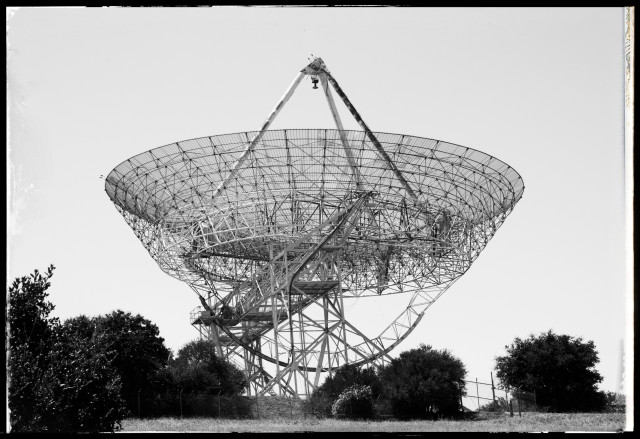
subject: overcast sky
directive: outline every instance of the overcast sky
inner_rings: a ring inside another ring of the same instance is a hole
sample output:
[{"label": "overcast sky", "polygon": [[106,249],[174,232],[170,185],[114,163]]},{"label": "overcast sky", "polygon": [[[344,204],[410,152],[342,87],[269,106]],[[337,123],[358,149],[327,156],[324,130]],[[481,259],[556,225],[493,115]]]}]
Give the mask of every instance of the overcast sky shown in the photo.
[{"label": "overcast sky", "polygon": [[[311,54],[321,56],[371,129],[438,139],[478,149],[508,163],[521,174],[526,188],[522,199],[469,271],[428,310],[419,326],[391,355],[423,344],[449,349],[467,365],[469,379],[488,381],[496,359],[515,338],[550,330],[594,341],[600,356],[601,389],[619,391],[622,348],[625,331],[625,270],[623,8],[600,9],[254,8],[227,7],[182,9],[30,8],[16,10],[8,20],[9,161],[8,280],[54,264],[56,268],[50,291],[56,316],[99,315],[118,309],[138,313],[157,324],[168,347],[175,351],[198,334],[189,324],[189,312],[200,304],[191,288],[161,271],[105,194],[103,177],[126,158],[162,145],[196,137],[258,129]],[[334,128],[323,96],[306,78],[271,128]],[[345,128],[358,129],[356,122],[341,108]],[[383,304],[367,299],[376,316],[385,315]]]}]

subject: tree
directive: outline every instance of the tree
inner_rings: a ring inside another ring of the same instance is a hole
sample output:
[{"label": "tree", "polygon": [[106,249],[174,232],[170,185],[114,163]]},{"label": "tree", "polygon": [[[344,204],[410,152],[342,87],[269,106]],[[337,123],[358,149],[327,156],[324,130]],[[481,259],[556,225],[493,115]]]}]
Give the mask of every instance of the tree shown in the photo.
[{"label": "tree", "polygon": [[49,354],[50,367],[45,370],[42,382],[46,384],[39,387],[38,403],[42,408],[42,420],[48,431],[65,432],[90,432],[113,431],[115,425],[119,425],[126,413],[125,405],[120,395],[120,378],[112,366],[108,351],[103,350],[104,342],[98,337],[87,339],[77,338],[62,327],[58,327],[56,340]]},{"label": "tree", "polygon": [[380,394],[382,389],[380,380],[374,367],[369,367],[365,368],[356,365],[348,364],[335,370],[333,374],[327,377],[321,386],[319,386],[313,394],[319,397],[337,398],[349,387],[357,385],[370,386],[373,398],[377,398]]},{"label": "tree", "polygon": [[52,326],[57,323],[57,319],[49,318],[49,314],[55,308],[53,304],[47,301],[48,294],[47,290],[50,286],[49,280],[52,276],[55,267],[51,264],[44,276],[36,269],[33,274],[15,279],[9,289],[10,308],[9,316],[9,359],[8,364],[10,373],[9,396],[10,421],[13,431],[38,431],[40,423],[39,419],[40,413],[39,396],[43,371],[47,369],[49,363],[48,355],[53,335]]},{"label": "tree", "polygon": [[154,377],[157,371],[166,366],[170,356],[170,350],[164,346],[164,338],[160,337],[158,327],[150,321],[144,318],[140,314],[134,315],[118,310],[109,314],[96,318],[96,330],[104,335],[107,343],[115,352],[113,364],[122,379],[122,393],[133,393],[139,390],[146,391],[152,390]]},{"label": "tree", "polygon": [[537,336],[531,335],[526,339],[516,338],[510,346],[505,346],[508,355],[496,357],[497,377],[507,386],[535,392],[538,405],[548,407],[553,412],[587,411],[601,411],[606,403],[605,394],[597,390],[597,384],[602,381],[601,375],[594,369],[599,360],[593,341],[583,342],[581,338],[576,338],[566,335],[558,335],[551,330]]},{"label": "tree", "polygon": [[55,267],[50,264],[44,276],[36,269],[33,274],[15,279],[10,287],[10,305],[9,322],[10,332],[9,337],[11,349],[20,346],[25,346],[31,354],[36,355],[46,351],[53,335],[53,329],[59,322],[57,318],[50,318],[49,315],[56,307],[45,299],[49,296],[47,291],[50,286],[49,281],[53,274]]},{"label": "tree", "polygon": [[216,356],[214,347],[210,341],[204,340],[195,340],[184,345],[178,352],[177,356],[169,364],[169,370],[176,388],[184,393],[206,393],[214,395],[220,394],[229,396],[242,394],[248,386],[248,381],[244,373],[232,364],[225,360]]},{"label": "tree", "polygon": [[365,368],[356,365],[348,364],[334,370],[332,375],[328,376],[324,381],[312,394],[305,403],[309,411],[325,416],[331,415],[334,402],[349,388],[354,385],[367,386],[369,387],[373,399],[377,399],[381,395],[382,386],[380,380],[374,367],[369,367]]},{"label": "tree", "polygon": [[384,391],[384,396],[391,400],[393,412],[398,418],[426,418],[435,419],[441,417],[451,417],[460,413],[460,395],[464,392],[466,371],[462,362],[446,350],[436,350],[422,344],[418,348],[403,352],[386,366],[380,369],[380,377]]},{"label": "tree", "polygon": [[120,385],[118,376],[112,371],[109,359],[99,347],[101,341],[76,338],[60,325],[58,319],[48,317],[55,306],[46,300],[54,267],[50,266],[43,277],[36,269],[32,275],[15,279],[10,287],[9,330],[9,370],[10,374],[9,395],[10,422],[13,432],[37,432],[112,431],[124,417],[124,405],[119,396]]},{"label": "tree", "polygon": [[120,378],[121,386],[121,396],[126,402],[130,412],[137,412],[137,407],[139,392],[143,393],[146,397],[163,389],[158,388],[158,375],[168,362],[172,352],[164,346],[164,339],[160,337],[158,327],[150,321],[138,314],[136,315],[121,310],[117,310],[108,314],[92,318],[83,315],[64,321],[64,327],[69,333],[73,333],[76,337],[88,340],[94,338],[102,343],[99,348],[104,352],[110,360],[112,366]]}]

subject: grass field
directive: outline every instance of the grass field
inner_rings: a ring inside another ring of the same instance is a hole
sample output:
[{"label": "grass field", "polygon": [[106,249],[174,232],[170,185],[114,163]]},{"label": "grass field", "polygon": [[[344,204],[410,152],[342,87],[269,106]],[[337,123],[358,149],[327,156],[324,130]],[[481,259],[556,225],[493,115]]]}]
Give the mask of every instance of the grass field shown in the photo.
[{"label": "grass field", "polygon": [[187,419],[171,418],[149,419],[128,419],[122,422],[122,432],[144,431],[149,432],[169,431],[244,432],[319,432],[323,431],[404,432],[430,432],[434,431],[455,432],[540,432],[593,431],[614,432],[625,428],[625,413],[589,414],[570,414],[524,413],[521,418],[516,414],[513,418],[506,414],[480,414],[477,419],[460,421],[351,421],[331,419],[310,419],[304,420],[280,419],[260,420],[256,419],[246,420],[230,420],[210,418],[195,418]]}]

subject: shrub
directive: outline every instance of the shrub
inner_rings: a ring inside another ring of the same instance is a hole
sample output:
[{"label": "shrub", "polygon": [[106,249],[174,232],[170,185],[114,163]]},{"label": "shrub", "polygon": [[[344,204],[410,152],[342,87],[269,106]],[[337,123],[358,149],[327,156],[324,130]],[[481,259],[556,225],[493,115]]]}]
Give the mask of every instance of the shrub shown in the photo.
[{"label": "shrub", "polygon": [[626,400],[625,395],[621,393],[611,392],[607,391],[609,392],[605,392],[606,401],[605,412],[625,412],[626,408]]},{"label": "shrub", "polygon": [[354,385],[367,386],[371,389],[372,394],[372,398],[378,398],[383,388],[375,367],[370,367],[364,368],[356,365],[346,364],[335,370],[333,374],[325,379],[321,386],[305,401],[305,410],[316,414],[323,417],[331,416],[331,412],[333,403],[346,389]]},{"label": "shrub", "polygon": [[306,413],[311,413],[320,417],[327,417],[331,416],[333,402],[336,400],[328,397],[317,396],[316,394],[312,394],[309,398],[303,401],[303,408]]},{"label": "shrub", "polygon": [[480,410],[484,411],[493,412],[506,412],[510,411],[509,404],[506,399],[501,397],[497,397],[497,399],[481,407]]},{"label": "shrub", "polygon": [[372,391],[370,387],[365,385],[353,385],[345,390],[332,405],[332,412],[333,416],[343,415],[348,418],[353,419],[371,419],[373,416],[373,404]]},{"label": "shrub", "polygon": [[461,361],[446,350],[434,350],[429,346],[422,345],[418,348],[403,352],[386,366],[380,370],[380,378],[383,384],[384,392],[384,397],[391,400],[394,415],[400,419],[415,418],[436,419],[442,417],[452,417],[460,415],[460,396],[464,394],[466,369]]}]

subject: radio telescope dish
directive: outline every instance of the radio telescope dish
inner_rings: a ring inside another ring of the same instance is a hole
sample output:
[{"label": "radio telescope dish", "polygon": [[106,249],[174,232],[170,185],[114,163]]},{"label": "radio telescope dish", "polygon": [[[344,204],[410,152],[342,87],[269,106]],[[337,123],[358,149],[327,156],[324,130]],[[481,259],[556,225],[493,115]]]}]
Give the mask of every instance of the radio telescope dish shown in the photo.
[{"label": "radio telescope dish", "polygon": [[[519,174],[507,164],[480,151],[438,140],[408,135],[374,132],[370,130],[320,58],[315,58],[296,78],[259,131],[210,136],[172,143],[135,156],[121,163],[106,177],[106,193],[164,272],[187,283],[198,295],[201,305],[191,313],[191,323],[214,344],[217,354],[244,366],[251,384],[249,393],[309,394],[318,386],[320,377],[345,364],[369,364],[391,359],[389,352],[415,328],[430,305],[468,269],[521,198],[525,187]],[[320,84],[337,128],[268,130],[269,126],[305,76]],[[371,315],[365,318],[385,320],[381,330],[366,334],[361,322],[345,313],[347,300],[375,301],[391,295],[404,305],[394,314]],[[330,88],[334,89],[363,130],[344,130]]]}]

